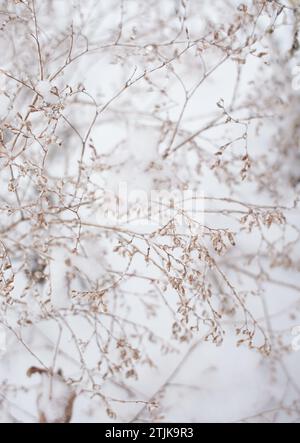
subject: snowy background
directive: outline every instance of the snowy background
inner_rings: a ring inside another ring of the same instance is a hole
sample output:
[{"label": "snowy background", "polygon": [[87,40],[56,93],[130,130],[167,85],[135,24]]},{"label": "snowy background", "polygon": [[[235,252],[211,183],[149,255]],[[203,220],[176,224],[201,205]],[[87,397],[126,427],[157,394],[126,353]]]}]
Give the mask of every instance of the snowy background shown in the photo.
[{"label": "snowy background", "polygon": [[[2,422],[104,422],[108,421],[231,422],[299,422],[300,412],[299,183],[300,179],[298,66],[300,62],[298,35],[300,12],[299,1],[169,0],[84,0],[1,0],[0,17],[0,276],[0,418]],[[200,200],[184,214],[176,205],[163,214],[158,224],[139,212],[152,190],[168,192],[191,190]],[[125,186],[130,197],[127,215],[119,190]],[[115,207],[121,208],[122,219],[114,218]]]}]

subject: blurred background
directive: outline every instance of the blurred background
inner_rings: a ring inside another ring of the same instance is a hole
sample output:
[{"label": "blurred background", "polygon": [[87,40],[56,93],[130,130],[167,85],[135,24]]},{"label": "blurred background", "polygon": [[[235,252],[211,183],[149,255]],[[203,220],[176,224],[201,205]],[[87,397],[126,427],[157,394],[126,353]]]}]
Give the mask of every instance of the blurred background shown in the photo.
[{"label": "blurred background", "polygon": [[[0,286],[0,416],[2,422],[242,422],[300,422],[300,392],[299,170],[300,162],[299,139],[299,1],[171,0],[96,0],[1,0],[0,15]],[[181,196],[190,190],[193,203],[173,200],[174,192]],[[158,206],[153,199],[153,191],[162,196]],[[153,224],[151,208],[160,213]]]}]

